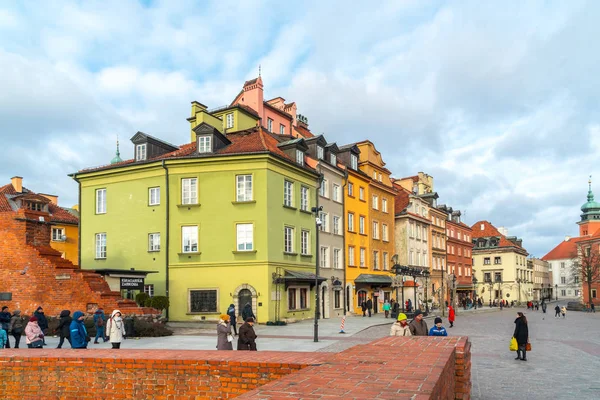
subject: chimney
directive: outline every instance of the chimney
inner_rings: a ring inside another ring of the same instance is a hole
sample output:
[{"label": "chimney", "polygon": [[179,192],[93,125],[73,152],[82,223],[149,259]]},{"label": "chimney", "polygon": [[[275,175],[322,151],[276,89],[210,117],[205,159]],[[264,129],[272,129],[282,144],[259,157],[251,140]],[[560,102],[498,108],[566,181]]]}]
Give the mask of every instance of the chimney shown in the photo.
[{"label": "chimney", "polygon": [[40,193],[40,195],[46,198],[51,201],[52,204],[57,205],[58,205],[58,196],[54,195],[44,194]]},{"label": "chimney", "polygon": [[22,180],[23,178],[19,176],[15,176],[11,178],[11,181],[12,185],[16,192],[21,193],[22,193]]}]

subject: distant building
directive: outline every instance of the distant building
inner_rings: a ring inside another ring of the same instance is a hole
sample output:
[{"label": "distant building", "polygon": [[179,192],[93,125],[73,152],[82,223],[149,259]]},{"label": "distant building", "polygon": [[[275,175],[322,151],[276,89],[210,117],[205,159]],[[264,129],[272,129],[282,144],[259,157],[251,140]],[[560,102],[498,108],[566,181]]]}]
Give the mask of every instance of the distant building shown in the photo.
[{"label": "distant building", "polygon": [[531,266],[534,272],[533,275],[533,292],[534,290],[533,300],[540,301],[543,299],[551,299],[551,288],[552,282],[551,275],[549,269],[549,263],[545,261],[538,258],[529,258],[527,261]]}]

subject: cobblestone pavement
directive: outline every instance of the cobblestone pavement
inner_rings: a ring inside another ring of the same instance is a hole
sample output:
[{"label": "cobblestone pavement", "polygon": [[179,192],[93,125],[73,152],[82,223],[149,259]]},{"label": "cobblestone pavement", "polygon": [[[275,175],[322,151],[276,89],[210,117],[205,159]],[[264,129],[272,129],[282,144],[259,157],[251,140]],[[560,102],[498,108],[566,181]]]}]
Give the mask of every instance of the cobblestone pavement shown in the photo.
[{"label": "cobblestone pavement", "polygon": [[[546,315],[540,311],[528,311],[524,308],[513,308],[484,313],[458,313],[454,328],[448,328],[447,318],[443,323],[448,329],[450,335],[468,335],[472,344],[472,399],[485,400],[504,399],[525,399],[529,400],[546,399],[572,399],[585,400],[600,399],[600,382],[597,375],[600,370],[600,312],[595,314],[571,311],[567,313],[566,319],[554,319],[554,304],[550,304]],[[516,354],[508,350],[509,342],[514,330],[514,321],[517,311],[523,311],[528,319],[532,351],[527,354],[528,362],[514,360]],[[376,326],[355,335],[356,339],[366,336],[374,339],[389,334],[389,327]],[[433,322],[428,319],[428,326]],[[344,345],[336,343],[331,346]]]}]

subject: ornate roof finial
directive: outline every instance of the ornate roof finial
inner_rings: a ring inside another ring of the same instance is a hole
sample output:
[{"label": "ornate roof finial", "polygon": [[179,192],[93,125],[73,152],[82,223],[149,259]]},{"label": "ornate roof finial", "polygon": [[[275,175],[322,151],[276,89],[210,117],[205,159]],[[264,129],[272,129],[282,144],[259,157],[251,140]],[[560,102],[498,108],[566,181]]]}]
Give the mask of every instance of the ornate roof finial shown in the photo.
[{"label": "ornate roof finial", "polygon": [[261,64],[259,64],[259,77],[261,77]]},{"label": "ornate roof finial", "polygon": [[589,202],[594,200],[594,196],[592,192],[591,186],[592,180],[592,175],[590,175],[589,178],[588,182],[589,186],[588,196],[587,197]]},{"label": "ornate roof finial", "polygon": [[117,134],[116,149],[116,153],[115,157],[111,160],[111,164],[122,162],[122,159],[120,158],[119,143],[118,136]]}]

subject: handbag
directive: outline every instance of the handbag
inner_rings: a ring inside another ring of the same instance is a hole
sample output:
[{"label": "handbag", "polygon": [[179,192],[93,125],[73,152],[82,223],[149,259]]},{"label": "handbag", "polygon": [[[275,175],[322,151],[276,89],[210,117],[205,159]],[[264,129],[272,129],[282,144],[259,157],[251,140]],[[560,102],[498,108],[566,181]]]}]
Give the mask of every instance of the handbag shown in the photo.
[{"label": "handbag", "polygon": [[42,348],[43,346],[43,340],[40,339],[30,343],[31,347],[34,348]]},{"label": "handbag", "polygon": [[227,337],[227,341],[229,342],[233,342],[233,336],[230,334],[228,334]]},{"label": "handbag", "polygon": [[526,351],[531,351],[531,345],[528,341],[526,344]]},{"label": "handbag", "polygon": [[518,346],[517,341],[515,337],[512,337],[510,342],[509,349],[511,351],[516,351],[518,350]]}]

